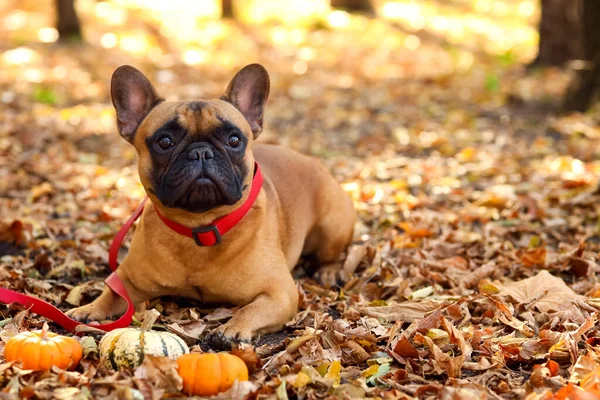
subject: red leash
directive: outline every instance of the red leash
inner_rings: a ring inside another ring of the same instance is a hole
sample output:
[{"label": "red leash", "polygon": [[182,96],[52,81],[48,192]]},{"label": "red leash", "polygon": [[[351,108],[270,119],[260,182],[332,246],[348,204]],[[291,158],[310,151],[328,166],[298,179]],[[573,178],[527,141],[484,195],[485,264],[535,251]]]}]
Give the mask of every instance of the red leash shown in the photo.
[{"label": "red leash", "polygon": [[[127,302],[128,306],[126,312],[116,321],[104,324],[84,324],[71,318],[54,306],[40,299],[0,287],[0,302],[5,304],[18,303],[28,308],[33,312],[55,322],[68,331],[73,332],[78,325],[85,325],[107,331],[130,326],[135,308],[121,280],[115,272],[118,266],[117,258],[120,247],[129,229],[142,213],[147,201],[146,197],[135,211],[121,228],[114,238],[109,251],[109,266],[113,273],[104,281],[110,288]],[[193,238],[198,246],[212,246],[220,243],[223,235],[237,224],[249,211],[256,200],[263,184],[263,176],[259,166],[255,164],[254,176],[250,193],[247,199],[240,207],[229,214],[218,219],[212,224],[192,229],[179,224],[166,218],[155,208],[156,213],[167,226],[179,234]]]},{"label": "red leash", "polygon": [[113,291],[127,302],[128,306],[126,312],[118,320],[104,324],[85,324],[70,318],[64,313],[54,306],[47,302],[40,299],[0,287],[0,302],[7,304],[16,303],[20,304],[30,309],[30,311],[49,319],[55,322],[69,332],[73,332],[78,325],[85,325],[103,330],[108,331],[129,326],[132,320],[135,308],[121,280],[115,272],[118,266],[117,259],[120,246],[129,229],[139,217],[143,211],[147,198],[145,198],[135,211],[121,228],[113,240],[109,253],[109,266],[113,272],[105,281],[105,282]]}]

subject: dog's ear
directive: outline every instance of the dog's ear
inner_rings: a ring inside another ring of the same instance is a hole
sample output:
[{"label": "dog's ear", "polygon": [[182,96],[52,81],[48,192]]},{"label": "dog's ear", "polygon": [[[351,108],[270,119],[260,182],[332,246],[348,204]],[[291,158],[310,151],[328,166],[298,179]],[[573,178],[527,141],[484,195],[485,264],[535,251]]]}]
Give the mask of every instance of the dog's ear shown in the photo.
[{"label": "dog's ear", "polygon": [[138,126],[149,112],[161,99],[153,86],[147,78],[139,70],[127,65],[123,65],[116,69],[112,76],[111,83],[111,93],[112,101],[117,113],[117,125],[120,135],[131,143],[133,142],[134,134]]},{"label": "dog's ear", "polygon": [[225,93],[221,98],[235,106],[244,116],[248,122],[251,128],[255,138],[257,138],[262,130],[264,107],[268,97],[270,88],[270,82],[268,73],[262,65],[258,64],[249,64],[237,73],[229,84]]}]

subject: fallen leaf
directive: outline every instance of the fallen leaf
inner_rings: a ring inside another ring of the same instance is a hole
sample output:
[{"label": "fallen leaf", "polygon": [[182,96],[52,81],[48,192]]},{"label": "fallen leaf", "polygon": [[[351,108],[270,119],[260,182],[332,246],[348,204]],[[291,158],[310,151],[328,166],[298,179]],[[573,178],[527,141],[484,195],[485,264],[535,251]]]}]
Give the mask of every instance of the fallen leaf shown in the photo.
[{"label": "fallen leaf", "polygon": [[337,361],[334,361],[330,364],[324,377],[327,381],[329,381],[331,386],[334,387],[338,385],[339,385],[341,377],[341,374],[340,376],[342,366],[339,360],[335,360]]},{"label": "fallen leaf", "polygon": [[52,194],[54,190],[50,182],[45,182],[41,184],[33,187],[32,186],[30,193],[30,197],[29,197],[31,202],[35,202],[37,200],[42,196]]},{"label": "fallen leaf", "polygon": [[400,339],[394,347],[393,352],[403,357],[415,358],[419,358],[419,354],[416,349],[403,334]]},{"label": "fallen leaf", "polygon": [[348,254],[345,260],[343,265],[343,269],[348,276],[351,276],[356,270],[360,263],[367,253],[367,245],[360,245],[358,246],[353,246],[348,250]]},{"label": "fallen leaf", "polygon": [[459,378],[461,374],[461,371],[465,356],[462,354],[456,357],[452,357],[444,352],[434,343],[432,339],[419,333],[415,334],[415,341],[428,346],[433,356],[436,363],[447,373],[450,378]]},{"label": "fallen leaf", "polygon": [[374,385],[377,379],[381,378],[382,377],[387,374],[390,370],[390,363],[383,363],[378,366],[378,370],[367,379],[367,383]]},{"label": "fallen leaf", "polygon": [[20,220],[16,220],[9,223],[4,223],[0,222],[0,242],[4,242],[8,243],[13,244],[18,247],[22,246],[27,242],[26,229],[24,224]]},{"label": "fallen leaf", "polygon": [[248,368],[249,373],[250,375],[261,368],[263,364],[261,360],[256,353],[254,347],[250,345],[246,344],[240,344],[239,346],[231,350],[230,353],[242,359]]},{"label": "fallen leaf", "polygon": [[541,294],[542,298],[532,305],[541,312],[564,311],[570,309],[574,301],[581,300],[585,298],[577,294],[565,284],[563,280],[550,274],[548,271],[542,270],[535,276],[517,282],[509,283],[500,287],[500,296],[510,297],[519,303],[523,303]]},{"label": "fallen leaf", "polygon": [[81,344],[83,348],[83,355],[86,359],[90,354],[94,353],[98,354],[98,346],[96,340],[91,336],[84,336],[80,341]]},{"label": "fallen leaf", "polygon": [[387,306],[371,307],[361,307],[360,311],[366,315],[378,318],[382,318],[388,321],[397,321],[412,322],[423,317],[430,312],[440,307],[442,303],[438,301],[407,301],[402,303],[395,303]]},{"label": "fallen leaf", "polygon": [[545,247],[539,247],[531,249],[526,249],[519,252],[518,255],[523,264],[529,267],[541,267],[545,266],[546,260],[546,256],[547,252]]},{"label": "fallen leaf", "polygon": [[[253,382],[247,381],[235,381],[231,388],[214,396],[210,397],[213,400],[243,400],[247,399],[249,395],[257,390],[257,386]],[[285,389],[285,382],[284,387]]]},{"label": "fallen leaf", "polygon": [[429,238],[435,234],[428,229],[424,228],[416,228],[411,224],[407,222],[402,222],[397,225],[402,229],[405,233],[413,239]]},{"label": "fallen leaf", "polygon": [[301,371],[302,372],[299,372],[293,384],[294,389],[295,388],[301,388],[307,385],[312,382],[312,381],[309,375]]},{"label": "fallen leaf", "polygon": [[183,382],[177,371],[178,367],[177,362],[167,357],[161,357],[146,355],[145,356],[142,364],[135,369],[134,374],[136,378],[147,380],[155,387],[171,392],[179,392],[183,387]]},{"label": "fallen leaf", "polygon": [[97,284],[93,281],[88,281],[74,287],[69,293],[64,301],[73,306],[79,306],[81,303],[82,296]]},{"label": "fallen leaf", "polygon": [[203,321],[197,320],[199,321],[190,321],[181,325],[177,323],[171,323],[166,325],[166,328],[170,331],[177,334],[187,343],[191,345],[199,341],[201,334],[206,330],[206,325]]},{"label": "fallen leaf", "polygon": [[282,381],[280,385],[278,387],[276,393],[278,400],[287,400],[289,399],[287,393],[286,385],[286,381]]}]

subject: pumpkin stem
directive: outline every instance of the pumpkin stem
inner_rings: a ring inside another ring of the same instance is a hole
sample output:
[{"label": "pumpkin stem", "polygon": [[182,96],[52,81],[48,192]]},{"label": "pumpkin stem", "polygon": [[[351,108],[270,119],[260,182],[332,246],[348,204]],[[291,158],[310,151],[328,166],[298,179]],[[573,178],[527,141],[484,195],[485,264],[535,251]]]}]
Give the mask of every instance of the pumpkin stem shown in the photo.
[{"label": "pumpkin stem", "polygon": [[143,316],[143,320],[141,326],[141,330],[151,330],[153,325],[160,316],[161,315],[159,311],[155,309],[151,309],[144,312]]},{"label": "pumpkin stem", "polygon": [[49,326],[47,322],[44,322],[41,333],[41,336],[40,336],[42,340],[46,340],[47,339],[48,329],[49,331]]}]

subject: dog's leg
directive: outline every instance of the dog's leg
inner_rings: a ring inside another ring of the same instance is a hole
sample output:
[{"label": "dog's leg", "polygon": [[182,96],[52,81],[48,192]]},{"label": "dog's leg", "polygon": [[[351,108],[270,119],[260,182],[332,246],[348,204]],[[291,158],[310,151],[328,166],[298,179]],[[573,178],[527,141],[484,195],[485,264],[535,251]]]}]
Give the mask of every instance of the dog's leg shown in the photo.
[{"label": "dog's leg", "polygon": [[343,259],[341,256],[344,250],[350,244],[352,231],[345,236],[338,235],[336,236],[331,232],[321,233],[322,240],[320,248],[316,251],[316,259],[320,266],[313,276],[319,283],[328,288],[333,287],[346,281],[350,277],[343,273]]},{"label": "dog's leg", "polygon": [[[89,304],[73,309],[69,310],[66,314],[72,318],[81,322],[98,321],[102,321],[114,316],[122,315],[127,309],[127,302],[115,293],[105,284],[103,291],[99,297]],[[117,274],[122,281],[131,299],[136,306],[143,301],[147,300],[147,296],[142,292],[138,290],[132,285],[121,267],[117,270]]]},{"label": "dog's leg", "polygon": [[[328,214],[315,228],[313,234],[317,238],[312,240],[319,245],[314,254],[321,267],[314,273],[314,278],[326,287],[331,287],[344,282],[350,277],[343,272],[343,261],[340,257],[347,247],[352,241],[356,216],[354,209],[350,200],[346,198],[339,201],[340,204],[344,204],[344,200],[346,207],[337,208],[337,212]],[[336,190],[334,194],[345,196],[341,191]]]},{"label": "dog's leg", "polygon": [[290,274],[288,282],[273,282],[269,291],[259,294],[252,302],[238,310],[229,321],[213,331],[206,338],[204,343],[210,347],[221,349],[229,349],[235,344],[241,342],[248,342],[259,334],[272,332],[282,328],[284,324],[293,318],[297,311],[298,303],[298,291]]}]

